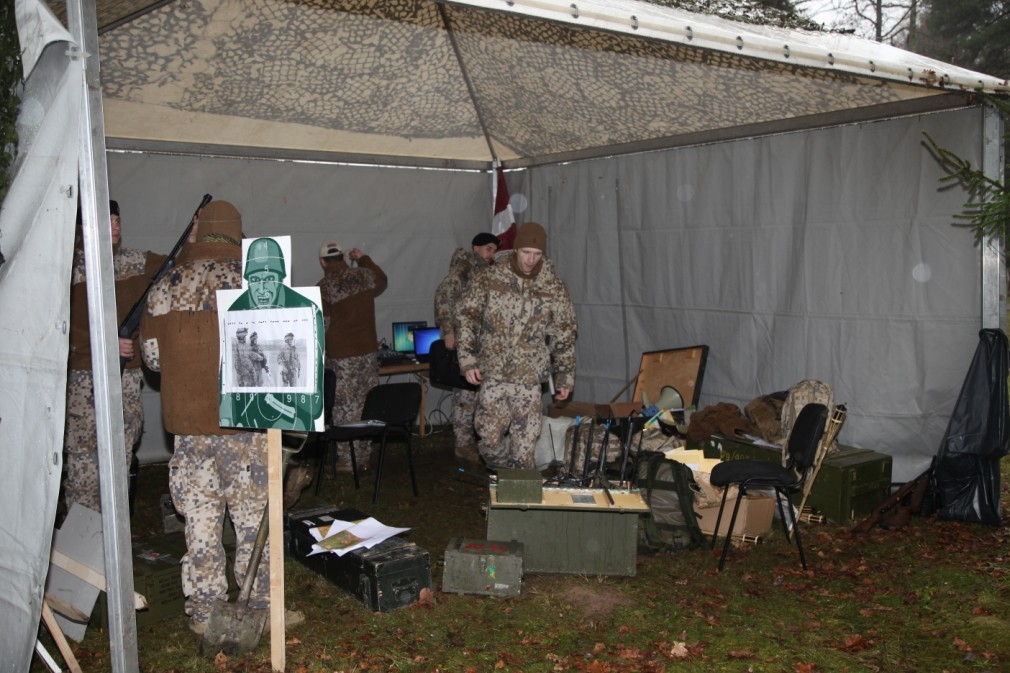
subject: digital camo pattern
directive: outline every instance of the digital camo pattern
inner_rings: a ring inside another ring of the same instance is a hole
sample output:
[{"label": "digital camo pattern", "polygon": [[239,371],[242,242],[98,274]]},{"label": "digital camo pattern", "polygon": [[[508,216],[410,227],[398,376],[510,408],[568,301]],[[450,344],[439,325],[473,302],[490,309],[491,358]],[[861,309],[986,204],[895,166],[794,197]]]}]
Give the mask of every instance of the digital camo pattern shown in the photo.
[{"label": "digital camo pattern", "polygon": [[461,247],[456,249],[451,257],[449,271],[437,287],[434,298],[434,312],[436,324],[440,329],[443,337],[455,330],[454,323],[455,313],[465,289],[478,272],[487,269],[489,265],[478,255],[472,251]]},{"label": "digital camo pattern", "polygon": [[497,255],[496,263],[474,280],[464,293],[457,315],[457,350],[462,373],[477,366],[485,379],[538,387],[552,371],[555,389],[572,388],[574,384],[577,325],[575,311],[566,286],[554,272],[549,260],[544,257],[541,271],[531,280],[520,279],[507,263],[513,251]]},{"label": "digital camo pattern", "polygon": [[[464,291],[476,275],[490,266],[469,248],[456,248],[451,258],[449,271],[437,287],[434,299],[434,312],[436,323],[444,337],[455,332],[455,315]],[[459,388],[453,388],[451,419],[457,458],[469,453],[468,448],[474,445],[476,438],[474,427],[474,417],[477,401],[476,391]]]},{"label": "digital camo pattern", "polygon": [[534,448],[542,430],[542,405],[540,388],[485,379],[481,386],[475,418],[475,428],[479,437],[478,450],[488,469],[535,469]]},{"label": "digital camo pattern", "polygon": [[[267,499],[267,449],[265,432],[248,432],[225,436],[176,436],[173,456],[169,464],[169,485],[174,506],[185,518],[186,553],[182,561],[182,588],[186,598],[185,611],[195,622],[206,623],[215,600],[227,598],[226,555],[222,539],[224,518],[230,515],[236,534],[234,581],[241,587],[251,558],[252,549]],[[250,608],[265,608],[269,606],[269,553],[265,547],[250,598]]]},{"label": "digital camo pattern", "polygon": [[[147,252],[130,248],[120,247],[114,251],[113,259],[114,280],[118,281],[144,274],[147,261]],[[76,249],[74,253],[74,260],[72,272],[72,284],[77,284],[86,281],[86,273],[84,261],[84,250]]]},{"label": "digital camo pattern", "polygon": [[365,267],[349,267],[332,270],[327,273],[318,284],[323,304],[334,304],[345,300],[353,296],[377,290],[379,286],[378,278],[375,270]]},{"label": "digital camo pattern", "polygon": [[[147,314],[155,317],[174,311],[217,311],[216,291],[220,289],[241,289],[242,282],[241,260],[202,259],[189,262],[171,269],[150,291],[146,305]],[[145,365],[152,366],[145,359]]]},{"label": "digital camo pattern", "polygon": [[[797,382],[789,388],[781,413],[781,429],[782,435],[779,442],[783,447],[783,463],[788,459],[788,450],[787,441],[789,436],[802,408],[808,404],[813,403],[825,404],[830,413],[834,406],[834,397],[833,390],[829,384],[816,380],[806,379]],[[832,452],[837,450],[837,442],[833,441],[828,450]]]},{"label": "digital camo pattern", "polygon": [[[64,440],[66,475],[64,482],[64,499],[68,510],[76,502],[100,513],[101,507],[97,429],[92,371],[88,370],[69,370],[67,379],[66,422]],[[141,369],[125,369],[122,376],[122,400],[124,417],[125,459],[127,472],[132,461],[134,448],[140,438],[144,420],[141,396],[141,385],[143,374]]]},{"label": "digital camo pattern", "polygon": [[[827,68],[813,68],[696,47],[688,38],[667,42],[425,0],[193,0],[163,3],[101,33],[102,83],[108,107],[128,103],[133,115],[112,116],[126,125],[148,116],[131,106],[143,105],[215,116],[225,125],[234,118],[283,123],[293,128],[259,133],[261,138],[280,138],[303,127],[315,131],[313,150],[349,151],[344,139],[363,134],[416,141],[430,139],[481,139],[481,120],[501,157],[548,155],[592,147],[605,147],[782,119],[784,109],[793,118],[902,100],[926,93],[914,85],[929,72],[908,73],[916,82],[880,82]],[[191,141],[221,142],[208,127],[206,137],[192,137]],[[445,27],[452,29],[462,68]],[[129,137],[128,128],[118,132],[113,123],[109,134]],[[473,98],[461,74],[464,70],[471,81]],[[689,27],[689,16],[678,24]]]},{"label": "digital camo pattern", "polygon": [[478,391],[461,388],[454,388],[452,394],[451,422],[453,427],[454,445],[458,455],[461,450],[476,444],[477,439],[474,424],[478,400]]},{"label": "digital camo pattern", "polygon": [[[336,376],[336,386],[332,416],[334,424],[361,421],[366,396],[371,389],[379,384],[379,366],[375,355],[370,353],[364,355],[346,358],[326,358],[326,368],[332,370]],[[359,465],[367,465],[372,453],[372,442],[366,441],[355,441],[356,459]],[[340,453],[337,458],[338,465],[350,465],[349,454]]]}]

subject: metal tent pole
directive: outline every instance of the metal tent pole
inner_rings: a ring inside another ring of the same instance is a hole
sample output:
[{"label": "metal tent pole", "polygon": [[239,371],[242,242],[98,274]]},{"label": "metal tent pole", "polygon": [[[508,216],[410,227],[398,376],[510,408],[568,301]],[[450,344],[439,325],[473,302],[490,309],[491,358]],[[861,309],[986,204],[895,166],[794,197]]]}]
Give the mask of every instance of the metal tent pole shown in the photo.
[{"label": "metal tent pole", "polygon": [[95,3],[84,0],[67,0],[68,27],[80,50],[72,55],[82,66],[82,104],[80,133],[79,172],[84,251],[88,280],[87,287],[92,353],[92,367],[97,433],[103,528],[104,559],[108,598],[110,660],[113,673],[135,673],[139,671],[128,499],[128,479],[126,462],[121,380],[119,362],[104,123]]}]

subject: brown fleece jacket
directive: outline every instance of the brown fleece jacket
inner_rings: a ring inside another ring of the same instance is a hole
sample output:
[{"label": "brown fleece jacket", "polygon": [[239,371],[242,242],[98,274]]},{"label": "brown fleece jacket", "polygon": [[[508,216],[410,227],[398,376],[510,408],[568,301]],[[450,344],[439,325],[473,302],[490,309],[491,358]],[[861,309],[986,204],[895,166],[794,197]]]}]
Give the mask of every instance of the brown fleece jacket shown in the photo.
[{"label": "brown fleece jacket", "polygon": [[321,293],[322,309],[327,325],[325,333],[325,357],[339,359],[374,353],[378,350],[374,300],[387,288],[388,280],[384,272],[367,255],[359,258],[357,269],[347,266],[329,269],[318,285]]}]

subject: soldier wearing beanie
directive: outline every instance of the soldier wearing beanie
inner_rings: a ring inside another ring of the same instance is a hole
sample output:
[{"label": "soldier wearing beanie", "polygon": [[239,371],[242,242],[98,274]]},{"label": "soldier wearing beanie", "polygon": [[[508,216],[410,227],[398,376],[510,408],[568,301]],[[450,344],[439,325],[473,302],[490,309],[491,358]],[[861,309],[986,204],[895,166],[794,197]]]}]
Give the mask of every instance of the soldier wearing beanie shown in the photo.
[{"label": "soldier wearing beanie", "polygon": [[557,401],[567,399],[574,384],[577,326],[575,313],[567,288],[546,258],[547,233],[537,222],[526,222],[518,228],[513,250],[498,253],[495,264],[477,277],[465,291],[456,316],[456,342],[460,368],[469,383],[480,386],[475,417],[480,455],[489,469],[534,469],[533,448],[540,435],[542,423],[542,383],[551,376]]},{"label": "soldier wearing beanie", "polygon": [[[187,551],[182,562],[182,586],[190,630],[201,636],[205,631],[214,601],[227,598],[226,558],[222,538],[224,516],[230,516],[236,533],[235,582],[242,585],[267,497],[266,433],[221,426],[219,415],[219,335],[216,290],[242,288],[242,220],[239,211],[227,201],[212,201],[201,211],[198,237],[182,249],[174,267],[151,289],[141,324],[141,350],[145,366],[161,373],[162,414],[165,430],[175,435],[174,450],[170,463],[169,485],[175,509],[184,516]],[[269,557],[265,549],[249,603],[252,609],[269,607]],[[300,613],[287,611],[287,627],[305,619]]]},{"label": "soldier wearing beanie", "polygon": [[[64,444],[67,473],[64,485],[64,499],[68,510],[75,502],[101,512],[97,438],[92,373],[90,329],[84,249],[74,249],[70,302],[70,351],[69,355]],[[164,262],[165,256],[150,252],[126,248],[121,245],[121,219],[118,201],[109,200],[117,320],[121,322],[143,294],[153,276]],[[144,419],[141,391],[143,377],[140,358],[135,356],[140,349],[136,338],[118,338],[119,357],[127,362],[121,376],[125,442],[125,458],[128,467],[132,461],[134,448],[140,438]]]},{"label": "soldier wearing beanie", "polygon": [[[499,239],[488,231],[475,235],[471,242],[471,249],[457,248],[451,258],[449,272],[437,287],[434,300],[434,311],[436,322],[451,358],[455,356],[456,343],[455,336],[455,315],[464,291],[475,277],[493,263],[499,244]],[[454,388],[451,417],[454,435],[455,457],[464,463],[479,464],[480,460],[476,443],[477,439],[474,428],[474,418],[477,402],[477,388],[460,381],[460,386]]]}]

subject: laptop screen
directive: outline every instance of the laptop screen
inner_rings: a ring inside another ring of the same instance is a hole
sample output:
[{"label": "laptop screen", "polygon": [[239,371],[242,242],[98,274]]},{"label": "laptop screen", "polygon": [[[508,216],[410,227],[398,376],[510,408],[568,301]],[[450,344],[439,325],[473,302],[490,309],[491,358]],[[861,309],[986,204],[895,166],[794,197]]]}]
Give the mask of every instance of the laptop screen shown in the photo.
[{"label": "laptop screen", "polygon": [[415,349],[415,355],[418,360],[422,362],[426,361],[430,353],[430,349],[433,342],[440,339],[440,329],[437,327],[426,327],[413,330],[413,338]]},{"label": "laptop screen", "polygon": [[405,321],[392,323],[393,343],[393,350],[402,354],[413,355],[415,351],[413,339],[412,330],[418,328],[426,327],[426,321]]}]

